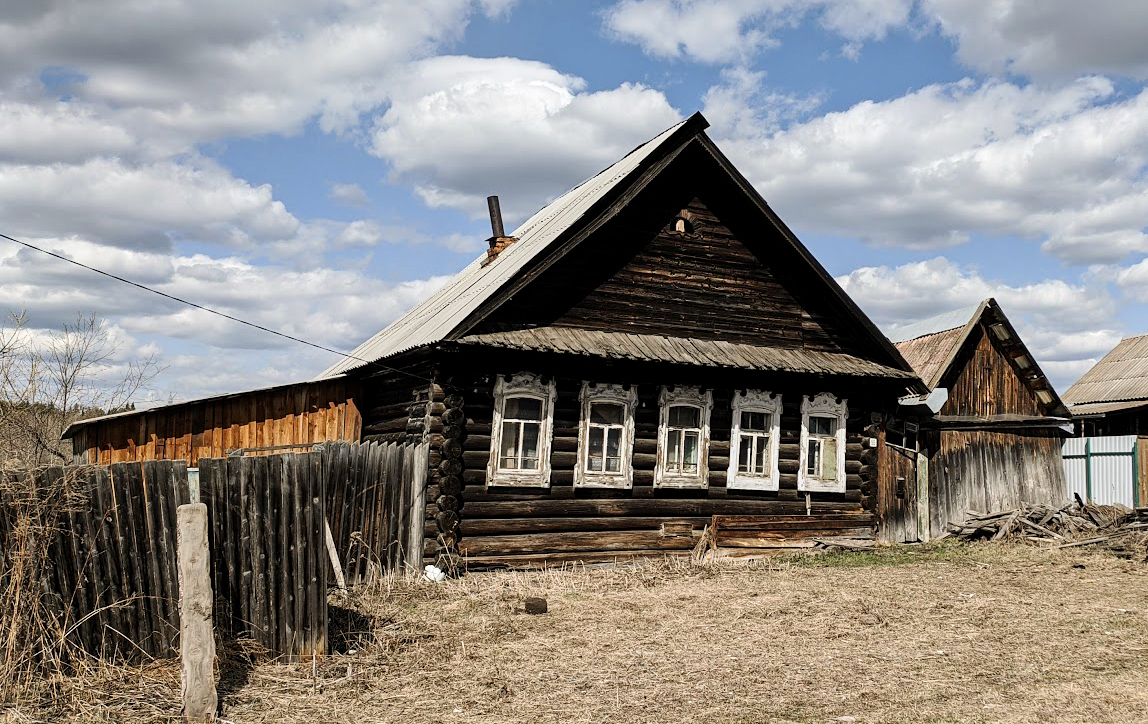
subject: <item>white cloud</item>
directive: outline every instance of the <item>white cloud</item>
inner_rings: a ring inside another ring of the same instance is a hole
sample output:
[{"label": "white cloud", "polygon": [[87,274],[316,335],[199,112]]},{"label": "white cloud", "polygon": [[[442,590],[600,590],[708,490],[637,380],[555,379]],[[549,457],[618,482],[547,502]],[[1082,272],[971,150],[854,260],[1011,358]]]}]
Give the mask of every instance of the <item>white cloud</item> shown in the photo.
[{"label": "white cloud", "polygon": [[486,59],[444,56],[412,64],[392,86],[388,111],[375,121],[372,151],[391,163],[394,178],[415,184],[416,192],[430,206],[459,208],[479,218],[485,213],[485,196],[499,195],[507,218],[521,218],[587,176],[597,172],[681,118],[662,93],[639,85],[626,84],[611,90],[586,93],[584,80],[563,74],[542,63],[511,58]]},{"label": "white cloud", "polygon": [[892,332],[903,326],[935,315],[976,304],[989,296],[996,299],[1057,389],[1063,391],[1088,367],[1087,362],[1104,354],[1120,340],[1115,302],[1103,288],[1070,284],[1057,278],[1017,286],[985,278],[974,268],[961,266],[943,257],[896,266],[862,267],[836,279],[844,289],[882,329]]},{"label": "white cloud", "polygon": [[923,0],[921,12],[936,22],[943,33],[956,40],[958,58],[971,67],[992,73],[1008,72],[1038,78],[1063,77],[1071,78],[1088,73],[1118,74],[1138,78],[1148,78],[1148,4],[1140,0],[1106,0],[1100,4],[1067,0]]},{"label": "white cloud", "polygon": [[744,62],[761,50],[779,45],[775,35],[779,30],[795,26],[808,17],[815,17],[821,26],[847,40],[844,52],[856,54],[863,41],[883,38],[889,30],[908,22],[913,0],[622,0],[603,13],[606,28],[615,38],[639,44],[649,55],[665,58],[685,57],[708,63]]},{"label": "white cloud", "polygon": [[[1073,263],[1116,262],[1131,253],[1148,251],[1144,228],[1148,213],[1148,89],[1128,98],[1117,95],[1110,81],[1092,76],[1055,89],[990,81],[932,85],[885,102],[866,102],[779,130],[767,124],[738,124],[718,143],[791,225],[866,240],[873,244],[928,249],[961,243],[973,234],[1041,240],[1045,251]],[[724,98],[723,115],[737,115],[739,93],[717,88],[707,98]],[[740,112],[753,114],[753,106],[746,103]]]},{"label": "white cloud", "polygon": [[273,195],[269,185],[251,186],[209,160],[199,158],[136,164],[109,157],[95,157],[78,164],[0,164],[0,213],[12,235],[47,237],[80,236],[113,246],[158,249],[170,248],[173,238],[188,237],[234,244],[245,244],[293,235],[300,224]]},{"label": "white cloud", "polygon": [[46,67],[65,79],[63,90],[75,98],[129,110],[133,123],[199,140],[260,133],[293,131],[317,114],[325,130],[344,129],[384,99],[388,71],[407,61],[430,53],[441,43],[458,39],[475,9],[492,14],[505,13],[512,3],[505,0],[423,0],[415,4],[401,0],[355,0],[333,3],[322,0],[171,0],[167,2],[45,0],[30,10],[7,3],[0,10],[0,87],[18,88]]},{"label": "white cloud", "polygon": [[331,186],[330,195],[332,199],[344,205],[359,208],[370,206],[370,201],[365,191],[359,185],[352,183],[333,183]]}]

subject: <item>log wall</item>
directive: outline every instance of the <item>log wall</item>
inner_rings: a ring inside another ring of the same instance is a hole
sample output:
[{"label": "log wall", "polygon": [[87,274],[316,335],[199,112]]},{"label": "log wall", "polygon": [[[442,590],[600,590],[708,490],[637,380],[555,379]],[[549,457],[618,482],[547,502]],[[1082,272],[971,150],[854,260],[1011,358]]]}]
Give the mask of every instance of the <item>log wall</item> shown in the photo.
[{"label": "log wall", "polygon": [[[801,392],[783,393],[780,448],[780,490],[775,492],[733,491],[726,488],[732,420],[731,388],[713,388],[708,490],[665,490],[652,487],[657,449],[659,384],[639,385],[633,456],[633,488],[629,490],[574,489],[573,484],[580,412],[578,397],[582,379],[558,377],[551,453],[552,475],[549,489],[486,487],[486,469],[490,453],[494,386],[488,378],[455,387],[461,391],[444,396],[443,413],[432,425],[444,425],[442,433],[431,433],[430,476],[427,536],[427,555],[458,552],[470,569],[492,566],[552,564],[669,554],[688,554],[713,515],[806,515],[806,497],[797,490]],[[859,513],[875,508],[876,461],[872,454],[864,455],[869,410],[851,403],[847,428],[845,493],[811,493],[810,504],[813,513]]]},{"label": "log wall", "polygon": [[223,457],[234,449],[296,445],[304,452],[313,443],[329,441],[358,441],[361,433],[361,419],[356,400],[358,385],[352,380],[336,379],[280,387],[168,406],[93,422],[78,429],[72,437],[74,462],[78,464],[100,464],[152,460],[182,460],[190,467],[197,467],[200,458]]}]

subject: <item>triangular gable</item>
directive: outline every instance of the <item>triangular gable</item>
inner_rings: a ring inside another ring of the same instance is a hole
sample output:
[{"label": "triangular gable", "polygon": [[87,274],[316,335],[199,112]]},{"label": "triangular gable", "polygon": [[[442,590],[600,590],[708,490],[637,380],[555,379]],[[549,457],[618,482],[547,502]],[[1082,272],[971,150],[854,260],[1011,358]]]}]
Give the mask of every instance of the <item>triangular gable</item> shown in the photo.
[{"label": "triangular gable", "polygon": [[752,211],[757,229],[771,228],[779,234],[770,234],[770,243],[782,245],[777,249],[795,258],[826,304],[833,306],[836,333],[846,330],[865,344],[864,358],[910,373],[912,368],[797,239],[703,132],[709,123],[698,113],[643,145],[610,168],[567,193],[535,215],[512,234],[520,238],[486,267],[479,258],[440,290],[323,374],[333,376],[412,348],[455,339],[483,330],[483,322],[494,317],[500,308],[547,272],[607,223],[615,219],[689,147],[691,154],[706,153],[717,165],[736,203]]},{"label": "triangular gable", "polygon": [[995,299],[988,298],[976,306],[950,312],[903,327],[890,333],[897,347],[931,389],[949,384],[961,373],[962,362],[972,353],[971,347],[981,339],[976,330],[984,329],[988,339],[1007,361],[1010,367],[1032,393],[1047,414],[1068,417],[1069,413],[1053,387]]}]

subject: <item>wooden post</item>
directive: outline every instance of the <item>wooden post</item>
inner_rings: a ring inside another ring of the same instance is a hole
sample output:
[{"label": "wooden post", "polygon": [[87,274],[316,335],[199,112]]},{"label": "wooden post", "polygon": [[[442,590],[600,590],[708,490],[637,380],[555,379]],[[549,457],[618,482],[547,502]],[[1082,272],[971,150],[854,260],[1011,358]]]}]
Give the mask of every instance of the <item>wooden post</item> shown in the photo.
[{"label": "wooden post", "polygon": [[334,573],[338,587],[342,591],[346,591],[346,583],[337,551],[329,524],[324,519],[326,545],[329,557]]},{"label": "wooden post", "polygon": [[215,646],[212,619],[213,594],[210,581],[207,515],[206,504],[196,503],[179,506],[177,512],[179,577],[180,583],[180,627],[182,674],[182,693],[184,720],[189,723],[214,722],[217,706],[217,694],[214,681]]}]

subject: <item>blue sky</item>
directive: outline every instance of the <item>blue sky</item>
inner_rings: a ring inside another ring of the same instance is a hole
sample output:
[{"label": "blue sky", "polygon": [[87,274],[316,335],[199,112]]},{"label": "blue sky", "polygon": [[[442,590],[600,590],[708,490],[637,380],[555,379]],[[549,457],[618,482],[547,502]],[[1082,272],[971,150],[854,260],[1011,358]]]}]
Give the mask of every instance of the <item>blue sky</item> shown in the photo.
[{"label": "blue sky", "polygon": [[[174,0],[160,5],[139,0],[39,0],[0,7],[0,231],[210,307],[331,347],[349,350],[425,296],[479,253],[488,231],[483,198],[498,193],[510,227],[550,199],[676,121],[700,109],[712,123],[709,133],[870,316],[886,330],[995,295],[1061,391],[1125,335],[1148,331],[1148,4],[1135,0],[1083,4],[1061,0],[613,0],[592,3],[551,0],[340,0]],[[170,304],[13,246],[0,246],[0,307],[27,311],[32,329],[49,329],[86,312],[105,318],[121,349],[105,373],[111,379],[132,359],[154,352],[166,367],[144,394],[154,400],[182,399],[309,378],[333,362],[330,355]]]}]

